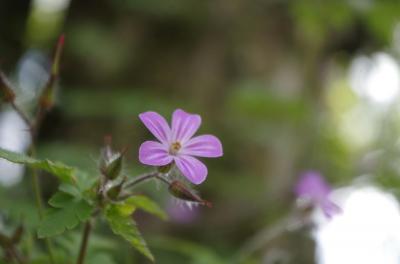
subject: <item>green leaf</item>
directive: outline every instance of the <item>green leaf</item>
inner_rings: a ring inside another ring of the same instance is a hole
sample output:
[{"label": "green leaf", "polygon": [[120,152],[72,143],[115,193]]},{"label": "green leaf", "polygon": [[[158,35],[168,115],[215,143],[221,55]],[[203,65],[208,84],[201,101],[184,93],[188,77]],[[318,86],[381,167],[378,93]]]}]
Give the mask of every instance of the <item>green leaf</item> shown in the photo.
[{"label": "green leaf", "polygon": [[48,160],[39,160],[28,156],[24,154],[14,152],[0,148],[0,157],[14,163],[23,164],[29,166],[33,168],[41,169],[50,173],[56,176],[63,182],[67,182],[72,183],[76,182],[75,169],[60,162],[55,162]]},{"label": "green leaf", "polygon": [[44,218],[39,227],[38,231],[38,235],[40,238],[54,236],[62,233],[66,230],[72,229],[78,225],[81,222],[85,221],[90,218],[93,209],[91,205],[84,200],[63,192],[58,192],[49,200],[49,204],[54,207],[48,210]]},{"label": "green leaf", "polygon": [[147,245],[145,241],[142,237],[138,229],[135,221],[131,218],[131,214],[135,211],[136,207],[132,204],[128,203],[126,201],[116,204],[111,204],[106,208],[105,212],[105,216],[113,233],[122,237],[126,240],[136,249],[152,261],[154,261],[154,258]]},{"label": "green leaf", "polygon": [[77,198],[86,198],[87,200],[91,200],[96,194],[94,189],[96,181],[98,180],[98,178],[90,176],[90,175],[82,171],[78,170],[76,170],[76,182],[72,184],[70,183],[63,183],[59,186],[59,190],[61,191]]},{"label": "green leaf", "polygon": [[136,195],[127,199],[125,202],[145,211],[146,212],[154,215],[164,220],[168,218],[167,214],[153,201],[147,197],[145,196],[140,195]]}]

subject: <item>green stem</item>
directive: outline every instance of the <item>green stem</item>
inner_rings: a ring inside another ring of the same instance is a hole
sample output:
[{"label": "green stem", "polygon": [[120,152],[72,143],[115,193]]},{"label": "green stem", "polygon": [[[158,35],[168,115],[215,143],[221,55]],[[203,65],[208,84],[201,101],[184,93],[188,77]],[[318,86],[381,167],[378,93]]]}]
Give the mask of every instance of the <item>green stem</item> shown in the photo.
[{"label": "green stem", "polygon": [[[133,187],[140,183],[153,178],[157,179],[163,182],[169,186],[172,183],[166,179],[158,172],[151,172],[153,173],[149,173],[137,176],[134,180],[126,184],[124,187],[125,190]],[[118,200],[124,200],[134,195],[133,193],[127,193],[127,194],[120,196]]]},{"label": "green stem", "polygon": [[89,238],[92,228],[91,220],[89,219],[86,223],[84,228],[84,232],[83,232],[79,255],[76,263],[79,264],[83,264],[86,254],[87,251]]},{"label": "green stem", "polygon": [[[39,219],[43,221],[44,213],[44,209],[42,196],[42,192],[39,180],[38,172],[34,167],[32,170],[32,187],[34,192],[35,198],[36,206],[38,210]],[[49,238],[45,238],[45,243],[49,254],[50,262],[53,264],[55,264],[55,260],[53,251],[52,244]],[[36,155],[36,149],[35,147],[33,134],[32,135],[32,143],[30,149],[30,156],[35,157]],[[31,130],[32,132],[30,133],[33,133],[33,130]]]},{"label": "green stem", "polygon": [[[33,168],[32,171],[32,187],[34,191],[35,198],[37,209],[38,207],[38,212],[40,220],[44,219],[43,218],[44,213],[42,196],[42,192],[41,187],[39,183],[38,174],[37,170]],[[33,142],[30,148],[30,156],[34,157],[35,155],[36,157],[36,152]]]},{"label": "green stem", "polygon": [[157,172],[150,172],[152,173],[148,173],[137,176],[134,180],[130,182],[125,185],[125,188],[129,188],[133,187],[138,184],[144,181],[154,178],[158,178],[160,177],[159,174],[161,173]]}]

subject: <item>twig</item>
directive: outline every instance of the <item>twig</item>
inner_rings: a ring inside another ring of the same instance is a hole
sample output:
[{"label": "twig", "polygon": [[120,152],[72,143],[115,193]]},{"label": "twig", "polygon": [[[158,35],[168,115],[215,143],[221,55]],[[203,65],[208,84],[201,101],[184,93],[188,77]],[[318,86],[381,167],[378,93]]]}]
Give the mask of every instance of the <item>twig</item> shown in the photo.
[{"label": "twig", "polygon": [[26,125],[27,125],[30,132],[31,133],[33,126],[29,118],[28,117],[22,110],[15,102],[16,101],[11,101],[10,104],[11,106],[14,110],[23,120]]}]

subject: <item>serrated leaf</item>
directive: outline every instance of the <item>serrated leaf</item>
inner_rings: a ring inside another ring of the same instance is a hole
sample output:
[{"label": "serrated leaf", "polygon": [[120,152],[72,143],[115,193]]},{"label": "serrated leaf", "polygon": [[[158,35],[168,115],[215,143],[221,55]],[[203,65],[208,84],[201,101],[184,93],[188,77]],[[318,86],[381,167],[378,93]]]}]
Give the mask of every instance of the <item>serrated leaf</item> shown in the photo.
[{"label": "serrated leaf", "polygon": [[44,170],[56,176],[63,182],[67,182],[72,183],[76,182],[75,169],[60,162],[55,162],[48,160],[41,160],[30,157],[24,154],[14,152],[0,148],[0,157],[14,163],[23,164],[35,168]]},{"label": "serrated leaf", "polygon": [[82,199],[74,197],[69,194],[62,192],[57,192],[50,200],[49,202],[54,208],[49,209],[39,227],[38,232],[38,236],[41,238],[48,237],[60,234],[67,230],[71,229],[75,227],[81,222],[85,221],[90,218],[93,209],[92,206]]},{"label": "serrated leaf", "polygon": [[88,174],[82,171],[78,170],[76,170],[76,183],[63,183],[59,186],[59,190],[61,191],[77,198],[86,198],[90,200],[95,194],[96,196],[95,189],[93,189],[94,185],[95,184],[97,179],[96,177],[92,177]]},{"label": "serrated leaf", "polygon": [[154,215],[164,220],[168,218],[167,214],[153,201],[149,198],[145,196],[141,195],[136,195],[129,198],[124,201],[128,204],[133,205],[138,208],[146,212]]},{"label": "serrated leaf", "polygon": [[111,204],[106,208],[105,212],[105,216],[113,233],[122,237],[126,240],[136,249],[152,261],[154,261],[154,258],[147,245],[145,241],[141,235],[138,229],[135,221],[131,218],[131,214],[134,212],[135,208],[133,205],[124,202],[116,204]]},{"label": "serrated leaf", "polygon": [[51,197],[48,203],[55,208],[62,208],[67,204],[68,204],[71,199],[72,198],[70,194],[62,192],[57,192]]},{"label": "serrated leaf", "polygon": [[81,191],[79,189],[76,185],[68,184],[69,183],[64,183],[60,185],[58,189],[63,192],[72,195],[70,196],[78,197],[82,197]]}]

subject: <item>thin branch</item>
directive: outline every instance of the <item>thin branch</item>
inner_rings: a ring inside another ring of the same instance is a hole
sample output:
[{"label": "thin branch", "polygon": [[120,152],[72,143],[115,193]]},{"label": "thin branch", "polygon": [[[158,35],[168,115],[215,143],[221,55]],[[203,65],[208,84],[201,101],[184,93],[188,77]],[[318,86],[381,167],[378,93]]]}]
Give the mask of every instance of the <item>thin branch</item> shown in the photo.
[{"label": "thin branch", "polygon": [[30,120],[29,118],[15,102],[16,101],[11,101],[10,104],[11,106],[15,111],[23,120],[26,125],[29,129],[30,133],[32,133],[33,125]]}]

